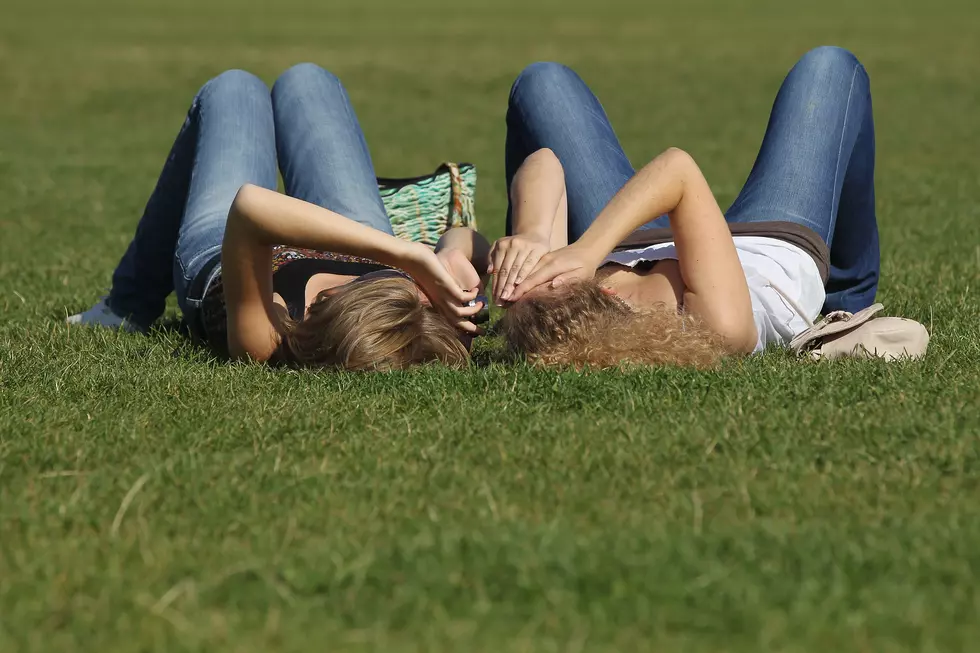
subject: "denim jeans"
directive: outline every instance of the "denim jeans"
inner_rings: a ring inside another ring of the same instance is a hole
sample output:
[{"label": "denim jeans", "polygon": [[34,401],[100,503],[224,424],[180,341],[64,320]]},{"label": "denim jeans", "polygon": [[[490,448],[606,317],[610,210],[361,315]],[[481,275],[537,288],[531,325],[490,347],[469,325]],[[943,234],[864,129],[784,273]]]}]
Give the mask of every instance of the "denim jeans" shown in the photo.
[{"label": "denim jeans", "polygon": [[143,328],[148,327],[163,313],[167,296],[174,291],[185,318],[192,323],[206,285],[198,276],[216,274],[228,211],[240,187],[247,183],[271,189],[277,186],[277,154],[287,194],[329,209],[391,235],[392,229],[380,196],[369,150],[345,89],[336,77],[314,64],[298,64],[281,75],[271,90],[253,74],[238,70],[226,71],[205,84],[195,96],[128,248],[114,272],[107,304],[117,314],[128,317]]},{"label": "denim jeans", "polygon": [[[864,68],[851,52],[835,47],[820,47],[805,54],[787,75],[776,98],[761,149],[743,189],[725,215],[727,222],[787,221],[805,225],[822,237],[830,248],[830,275],[823,312],[838,310],[858,311],[874,302],[880,266],[874,187],[875,143],[869,80]],[[635,174],[597,98],[575,72],[557,63],[535,63],[523,70],[512,87],[507,115],[506,170],[508,188],[520,164],[533,151],[546,147],[553,150],[564,167],[566,177],[570,243],[579,238],[615,194]],[[646,226],[668,227],[668,216],[661,216]],[[511,234],[510,209],[506,229]]]}]

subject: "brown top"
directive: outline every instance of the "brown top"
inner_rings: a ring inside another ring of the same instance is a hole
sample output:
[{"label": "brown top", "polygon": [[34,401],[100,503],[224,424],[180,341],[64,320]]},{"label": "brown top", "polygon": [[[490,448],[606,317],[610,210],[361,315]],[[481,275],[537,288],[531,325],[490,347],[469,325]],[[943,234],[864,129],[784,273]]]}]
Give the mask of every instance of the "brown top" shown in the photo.
[{"label": "brown top", "polygon": [[[808,227],[795,223],[784,221],[768,221],[764,222],[732,223],[728,225],[732,236],[748,236],[773,238],[795,245],[811,256],[817,267],[822,281],[825,285],[829,279],[830,255],[828,246],[818,234]],[[653,228],[651,229],[638,229],[628,236],[614,251],[622,251],[675,241],[671,228]]]}]

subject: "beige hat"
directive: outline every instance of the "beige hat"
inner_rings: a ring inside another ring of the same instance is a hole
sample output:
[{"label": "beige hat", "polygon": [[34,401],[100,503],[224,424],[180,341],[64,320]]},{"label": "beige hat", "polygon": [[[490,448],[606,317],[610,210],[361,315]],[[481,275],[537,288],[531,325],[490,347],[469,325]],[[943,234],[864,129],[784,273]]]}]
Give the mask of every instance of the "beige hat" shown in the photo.
[{"label": "beige hat", "polygon": [[916,360],[925,356],[930,337],[925,327],[916,321],[897,317],[874,317],[884,308],[882,304],[877,303],[854,314],[843,311],[832,312],[810,328],[796,336],[790,344],[790,348],[802,356],[807,355],[814,360],[833,359],[843,357],[868,358],[882,358],[889,361],[905,359]]}]

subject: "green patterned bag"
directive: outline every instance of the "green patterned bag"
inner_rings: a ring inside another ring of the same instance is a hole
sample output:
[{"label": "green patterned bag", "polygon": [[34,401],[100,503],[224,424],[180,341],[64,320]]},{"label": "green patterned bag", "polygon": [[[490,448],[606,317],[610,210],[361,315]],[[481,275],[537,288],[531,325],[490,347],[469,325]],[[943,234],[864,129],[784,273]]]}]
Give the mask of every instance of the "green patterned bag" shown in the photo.
[{"label": "green patterned bag", "polygon": [[477,229],[474,209],[477,175],[475,166],[467,163],[459,164],[446,162],[429,175],[402,179],[378,178],[379,191],[392,225],[396,237],[433,246],[449,228],[462,226]]}]

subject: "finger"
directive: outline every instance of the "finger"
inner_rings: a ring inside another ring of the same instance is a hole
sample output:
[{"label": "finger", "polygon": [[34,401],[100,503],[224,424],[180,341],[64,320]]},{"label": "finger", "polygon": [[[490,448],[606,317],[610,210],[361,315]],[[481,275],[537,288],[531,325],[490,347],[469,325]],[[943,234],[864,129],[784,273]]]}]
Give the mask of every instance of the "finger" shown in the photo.
[{"label": "finger", "polygon": [[494,263],[496,260],[497,253],[499,249],[498,245],[500,241],[495,241],[491,247],[488,253],[488,259],[489,261],[487,269],[487,274],[492,274],[494,270]]},{"label": "finger", "polygon": [[505,300],[509,299],[510,294],[513,292],[516,281],[521,270],[525,264],[530,252],[526,251],[522,251],[515,256],[509,267],[507,277],[504,283],[503,291],[501,295],[501,299]]},{"label": "finger", "polygon": [[456,317],[469,317],[478,314],[484,307],[482,302],[476,302],[473,306],[466,305],[464,306],[451,306],[450,309],[452,314]]},{"label": "finger", "polygon": [[507,247],[499,251],[494,267],[493,285],[491,295],[495,303],[499,303],[501,294],[504,287],[504,282],[507,272],[507,257],[513,258],[513,248]]},{"label": "finger", "polygon": [[509,298],[503,306],[504,308],[517,302],[529,292],[535,289],[539,284],[531,286],[526,282],[515,287],[513,291],[509,294]]},{"label": "finger", "polygon": [[444,307],[448,305],[464,305],[475,299],[478,294],[478,290],[462,290],[451,277],[447,282],[444,282],[430,289],[422,288],[423,292],[429,300],[430,304],[434,307]]},{"label": "finger", "polygon": [[478,293],[477,289],[469,290],[465,290],[459,287],[455,280],[450,280],[453,282],[445,289],[454,301],[459,304],[466,304],[475,299]]},{"label": "finger", "polygon": [[555,277],[564,272],[561,261],[554,258],[550,254],[542,257],[533,269],[531,273],[516,286],[509,298],[512,302],[520,299],[528,293],[536,288],[550,283]]},{"label": "finger", "polygon": [[541,259],[541,256],[536,252],[531,252],[525,260],[517,274],[514,284],[515,286],[520,284],[524,281],[526,277],[530,275]]},{"label": "finger", "polygon": [[521,283],[517,285],[509,296],[509,302],[513,303],[518,301],[526,295],[537,288],[548,284],[551,280],[551,275],[546,275],[539,281],[530,276]]},{"label": "finger", "polygon": [[456,323],[456,328],[464,332],[475,335],[481,335],[485,332],[481,327],[469,321],[460,321]]},{"label": "finger", "polygon": [[516,288],[523,289],[525,293],[529,290],[550,281],[562,271],[557,269],[557,264],[547,256],[544,256],[532,271]]},{"label": "finger", "polygon": [[586,279],[591,278],[582,268],[579,268],[571,271],[556,275],[554,279],[551,280],[551,286],[555,288],[572,283],[578,282]]},{"label": "finger", "polygon": [[509,243],[498,240],[493,245],[489,254],[490,262],[489,273],[494,273],[499,269],[502,264],[507,251],[509,248]]},{"label": "finger", "polygon": [[514,266],[517,258],[522,253],[516,248],[509,248],[502,264],[495,275],[494,282],[494,299],[498,304],[506,287],[510,273]]},{"label": "finger", "polygon": [[460,285],[468,292],[478,288],[481,283],[481,276],[473,265],[467,260],[466,264],[460,273],[461,279]]},{"label": "finger", "polygon": [[505,250],[498,248],[492,255],[490,267],[490,273],[493,274],[491,296],[494,296],[496,292],[497,283],[497,274],[503,265],[503,262],[506,254]]}]

